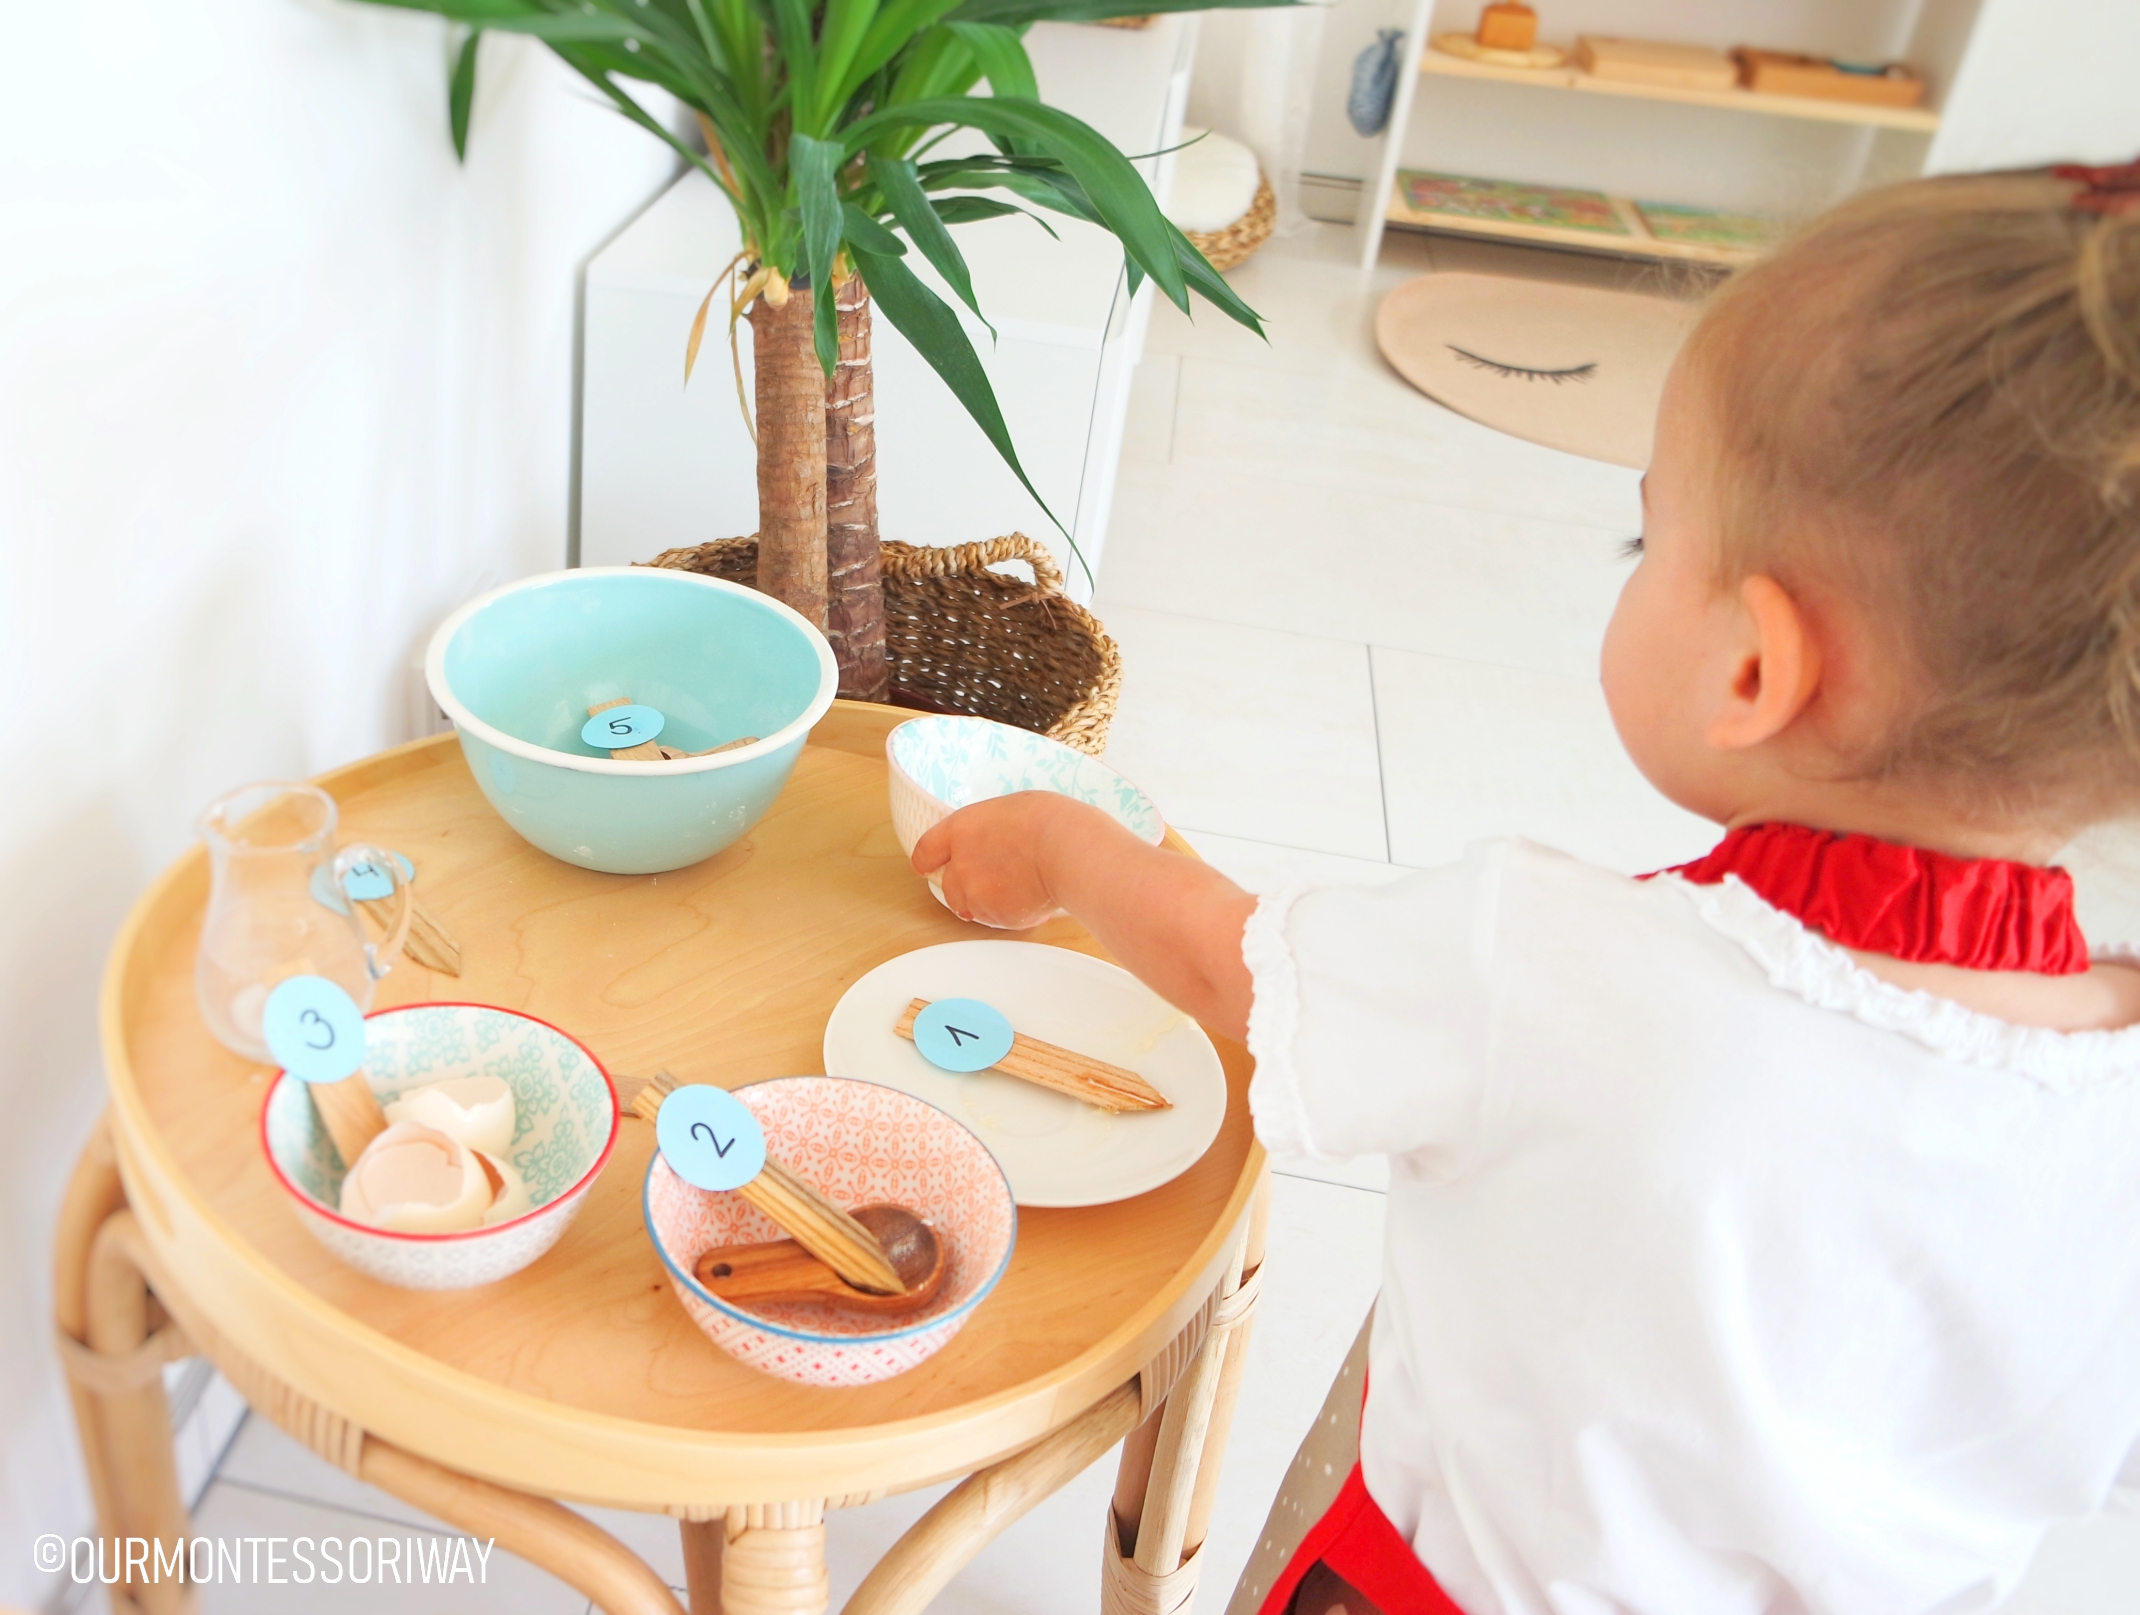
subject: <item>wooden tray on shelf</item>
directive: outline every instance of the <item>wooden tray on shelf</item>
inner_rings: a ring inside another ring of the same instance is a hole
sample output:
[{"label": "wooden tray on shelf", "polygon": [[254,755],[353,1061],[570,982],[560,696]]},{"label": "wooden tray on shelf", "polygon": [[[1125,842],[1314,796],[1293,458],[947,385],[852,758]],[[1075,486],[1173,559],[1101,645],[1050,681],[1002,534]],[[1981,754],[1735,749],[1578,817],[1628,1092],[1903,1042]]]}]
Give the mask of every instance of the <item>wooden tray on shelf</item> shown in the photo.
[{"label": "wooden tray on shelf", "polygon": [[1765,244],[1754,221],[1719,212],[1610,196],[1600,192],[1399,170],[1385,210],[1388,222],[1404,227],[1559,246],[1597,252],[1724,265],[1745,263],[1758,256]]}]

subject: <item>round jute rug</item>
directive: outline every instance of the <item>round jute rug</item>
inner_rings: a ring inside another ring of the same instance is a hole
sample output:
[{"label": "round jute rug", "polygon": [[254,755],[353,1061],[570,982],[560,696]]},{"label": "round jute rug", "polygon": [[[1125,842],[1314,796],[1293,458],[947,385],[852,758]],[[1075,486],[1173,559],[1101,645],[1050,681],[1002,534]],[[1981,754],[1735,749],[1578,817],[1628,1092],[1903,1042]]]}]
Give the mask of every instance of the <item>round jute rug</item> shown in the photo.
[{"label": "round jute rug", "polygon": [[1640,469],[1649,461],[1656,410],[1668,369],[1697,312],[1696,306],[1655,296],[1543,280],[1451,271],[1421,275],[1390,292],[1377,312],[1376,337],[1386,359],[1408,382],[1440,403],[1488,427],[1578,455]]}]

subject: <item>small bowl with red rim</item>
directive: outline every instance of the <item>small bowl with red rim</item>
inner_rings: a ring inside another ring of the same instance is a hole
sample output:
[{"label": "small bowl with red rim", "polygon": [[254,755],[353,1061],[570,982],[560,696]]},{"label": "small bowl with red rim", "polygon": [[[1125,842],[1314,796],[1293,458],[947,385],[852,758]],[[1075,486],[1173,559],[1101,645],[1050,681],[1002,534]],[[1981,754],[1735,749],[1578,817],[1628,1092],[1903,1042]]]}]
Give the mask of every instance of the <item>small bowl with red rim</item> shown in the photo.
[{"label": "small bowl with red rim", "polygon": [[575,1039],[538,1018],[491,1006],[444,1002],[383,1010],[366,1017],[366,1076],[383,1104],[430,1082],[479,1075],[498,1076],[513,1093],[517,1123],[507,1156],[526,1181],[533,1209],[509,1221],[456,1233],[411,1233],[375,1228],[343,1216],[338,1208],[344,1169],[303,1083],[282,1072],[271,1088],[261,1116],[262,1143],[270,1168],[305,1227],[340,1261],[383,1282],[415,1289],[459,1289],[494,1282],[529,1265],[551,1249],[574,1218],[614,1147],[619,1125],[618,1101],[610,1077],[591,1053]]},{"label": "small bowl with red rim", "polygon": [[713,1295],[693,1277],[699,1258],[716,1247],[781,1240],[783,1231],[736,1193],[696,1189],[676,1174],[657,1151],[649,1165],[643,1204],[646,1225],[682,1306],[709,1338],[746,1365],[798,1384],[832,1388],[875,1383],[917,1367],[952,1338],[1002,1277],[1015,1247],[1017,1212],[1008,1181],[991,1152],[969,1129],[936,1107],[900,1090],[846,1078],[803,1076],[762,1081],[732,1090],[762,1124],[768,1154],[843,1208],[884,1203],[902,1205],[929,1223],[942,1247],[947,1271],[938,1295],[911,1313],[888,1315],[799,1303],[761,1303],[748,1310]]}]

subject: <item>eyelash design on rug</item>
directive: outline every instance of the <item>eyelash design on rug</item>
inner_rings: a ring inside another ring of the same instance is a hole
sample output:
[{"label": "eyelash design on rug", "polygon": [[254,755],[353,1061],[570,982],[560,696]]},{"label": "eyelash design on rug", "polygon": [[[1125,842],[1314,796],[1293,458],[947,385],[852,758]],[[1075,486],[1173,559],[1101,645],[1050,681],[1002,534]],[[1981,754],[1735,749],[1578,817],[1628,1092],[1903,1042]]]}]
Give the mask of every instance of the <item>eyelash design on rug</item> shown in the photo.
[{"label": "eyelash design on rug", "polygon": [[1504,377],[1527,380],[1547,380],[1558,384],[1568,381],[1582,381],[1590,379],[1598,368],[1595,362],[1561,369],[1539,369],[1505,364],[1479,355],[1452,344],[1445,344],[1449,351],[1468,364]]}]

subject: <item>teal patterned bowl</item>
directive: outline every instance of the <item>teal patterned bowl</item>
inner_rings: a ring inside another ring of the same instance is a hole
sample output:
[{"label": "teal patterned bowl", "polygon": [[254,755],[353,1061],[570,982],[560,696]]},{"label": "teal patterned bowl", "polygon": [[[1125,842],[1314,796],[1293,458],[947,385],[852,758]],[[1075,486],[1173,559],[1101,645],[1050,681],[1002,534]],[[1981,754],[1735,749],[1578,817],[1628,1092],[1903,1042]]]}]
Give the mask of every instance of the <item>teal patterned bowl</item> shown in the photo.
[{"label": "teal patterned bowl", "polygon": [[[663,567],[583,568],[527,578],[466,605],[443,622],[426,650],[426,684],[455,727],[470,772],[492,806],[524,839],[560,860],[607,873],[644,874],[687,868],[742,838],[783,790],[812,728],[836,697],[838,670],[825,636],[781,602],[736,584]],[[757,736],[733,750],[661,761],[621,761],[581,739],[589,708],[622,698],[653,707],[665,717],[660,743],[692,753]]]},{"label": "teal patterned bowl", "polygon": [[[887,737],[891,810],[897,839],[907,855],[926,831],[958,809],[985,799],[1031,790],[1050,790],[1104,810],[1146,842],[1158,845],[1166,829],[1156,805],[1137,786],[1097,760],[1045,736],[983,718],[949,715],[922,717],[897,725]],[[932,875],[930,889],[942,901],[940,885]]]},{"label": "teal patterned bowl", "polygon": [[455,1077],[491,1074],[504,1080],[513,1092],[517,1120],[509,1158],[526,1180],[534,1209],[511,1221],[459,1233],[419,1234],[376,1229],[343,1217],[337,1209],[344,1170],[303,1084],[285,1073],[276,1078],[261,1114],[262,1139],[268,1163],[307,1229],[339,1260],[383,1282],[415,1289],[458,1289],[494,1282],[532,1263],[554,1245],[578,1211],[614,1146],[620,1118],[615,1090],[601,1064],[577,1041],[537,1018],[490,1006],[441,1002],[381,1011],[366,1018],[366,1074],[383,1104],[420,1085]]}]

